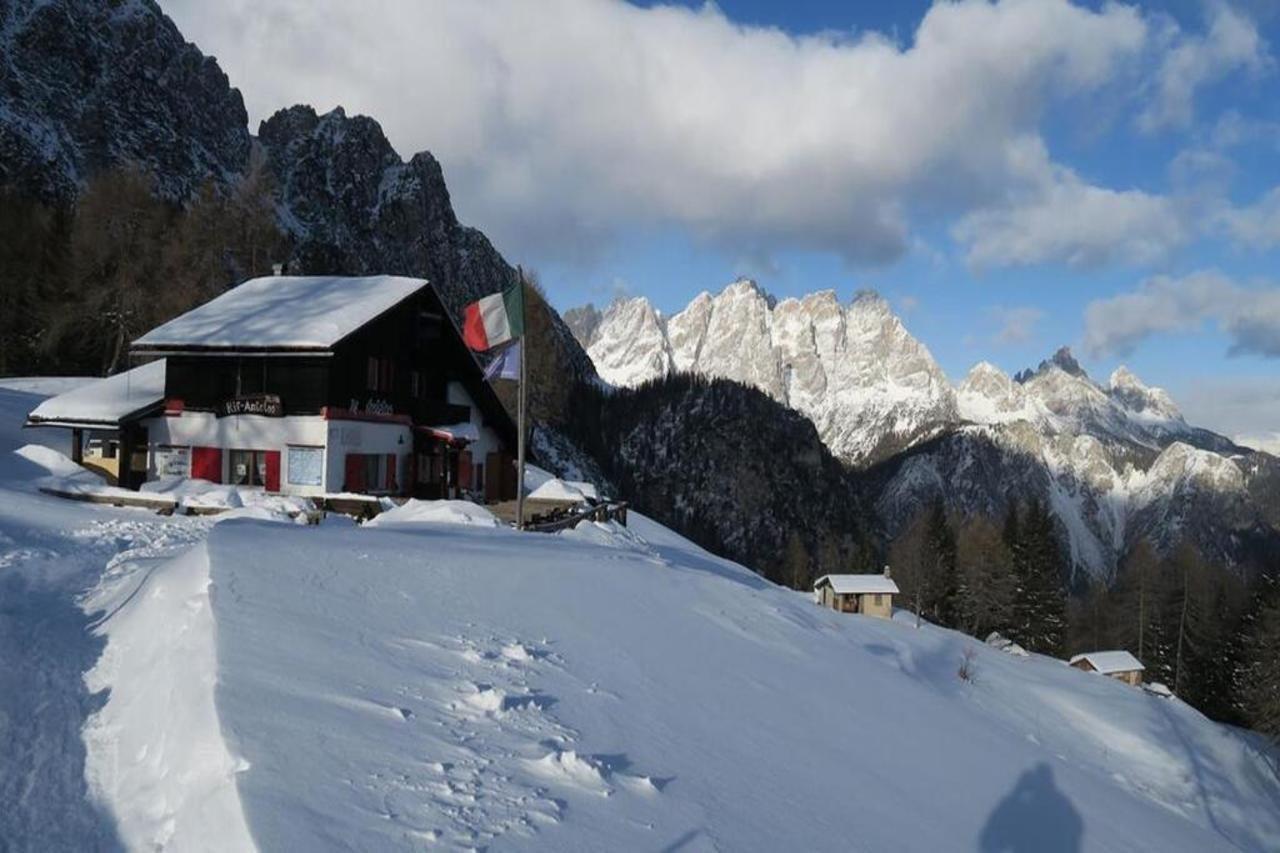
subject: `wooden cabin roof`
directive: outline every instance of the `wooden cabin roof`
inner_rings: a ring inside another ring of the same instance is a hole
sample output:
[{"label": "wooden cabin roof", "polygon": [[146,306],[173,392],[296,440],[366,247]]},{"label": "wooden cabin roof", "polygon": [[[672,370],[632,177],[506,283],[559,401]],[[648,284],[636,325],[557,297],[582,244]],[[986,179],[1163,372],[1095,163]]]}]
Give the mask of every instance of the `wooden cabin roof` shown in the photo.
[{"label": "wooden cabin roof", "polygon": [[251,279],[144,334],[132,343],[133,352],[240,350],[257,352],[275,350],[310,351],[323,352],[428,285],[424,279],[381,275],[361,277],[327,276],[270,276]]},{"label": "wooden cabin roof", "polygon": [[1069,663],[1073,666],[1082,661],[1088,662],[1097,672],[1105,674],[1113,674],[1123,672],[1142,671],[1146,668],[1137,658],[1127,651],[1118,650],[1112,651],[1090,652],[1076,655],[1070,659]]},{"label": "wooden cabin roof", "polygon": [[883,574],[829,574],[818,579],[814,584],[815,590],[829,584],[836,594],[899,594],[899,588],[891,578]]},{"label": "wooden cabin roof", "polygon": [[137,418],[161,406],[164,398],[166,361],[161,359],[109,377],[94,380],[43,401],[28,415],[27,426],[54,426],[95,429],[115,429],[123,422]]}]

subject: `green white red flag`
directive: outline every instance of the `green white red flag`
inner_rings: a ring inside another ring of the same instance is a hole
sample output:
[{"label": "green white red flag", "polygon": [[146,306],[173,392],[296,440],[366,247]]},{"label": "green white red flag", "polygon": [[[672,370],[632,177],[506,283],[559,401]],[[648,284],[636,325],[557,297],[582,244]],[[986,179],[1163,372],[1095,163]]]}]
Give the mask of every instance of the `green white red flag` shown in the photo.
[{"label": "green white red flag", "polygon": [[468,305],[465,310],[463,335],[465,343],[474,351],[486,351],[522,336],[524,332],[523,289],[519,284],[505,291],[490,295]]}]

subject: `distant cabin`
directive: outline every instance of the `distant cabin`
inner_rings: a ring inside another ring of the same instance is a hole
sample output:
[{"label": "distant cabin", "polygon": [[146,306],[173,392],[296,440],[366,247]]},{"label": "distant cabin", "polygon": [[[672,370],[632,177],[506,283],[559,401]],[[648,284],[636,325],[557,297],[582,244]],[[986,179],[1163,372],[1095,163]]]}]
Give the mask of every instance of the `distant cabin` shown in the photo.
[{"label": "distant cabin", "polygon": [[1109,676],[1133,686],[1141,685],[1145,667],[1139,660],[1127,651],[1120,650],[1079,654],[1071,658],[1069,663],[1072,667]]},{"label": "distant cabin", "polygon": [[814,592],[817,603],[840,612],[865,614],[887,619],[892,617],[893,596],[899,593],[899,589],[887,570],[882,574],[835,574],[822,576],[814,584]]},{"label": "distant cabin", "polygon": [[[190,478],[283,494],[317,496],[352,493],[497,502],[515,498],[517,430],[433,286],[425,280],[393,276],[347,277],[272,277],[252,279],[141,336],[130,345],[130,355],[142,365],[42,402],[28,417],[27,426],[70,428],[74,462],[93,463],[126,489],[165,477]],[[100,445],[103,459],[85,460]]]}]

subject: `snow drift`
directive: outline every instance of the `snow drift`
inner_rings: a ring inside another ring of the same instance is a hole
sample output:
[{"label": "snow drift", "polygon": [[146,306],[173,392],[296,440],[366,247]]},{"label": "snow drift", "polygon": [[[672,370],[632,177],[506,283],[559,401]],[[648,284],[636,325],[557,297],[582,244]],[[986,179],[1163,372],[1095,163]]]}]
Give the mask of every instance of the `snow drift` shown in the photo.
[{"label": "snow drift", "polygon": [[[503,849],[994,850],[1040,849],[1153,850],[1275,849],[1280,840],[1279,787],[1250,736],[1212,723],[1185,705],[1038,656],[1016,657],[954,632],[824,611],[634,514],[626,533],[600,525],[575,536],[548,536],[460,524],[304,527],[239,520],[215,526],[202,549],[155,569],[127,603],[102,623],[109,644],[92,680],[113,692],[88,732],[92,778],[131,847],[174,846],[214,830],[220,847],[257,846],[263,849],[414,848],[430,843]],[[961,681],[956,670],[971,648],[975,678]]]}]

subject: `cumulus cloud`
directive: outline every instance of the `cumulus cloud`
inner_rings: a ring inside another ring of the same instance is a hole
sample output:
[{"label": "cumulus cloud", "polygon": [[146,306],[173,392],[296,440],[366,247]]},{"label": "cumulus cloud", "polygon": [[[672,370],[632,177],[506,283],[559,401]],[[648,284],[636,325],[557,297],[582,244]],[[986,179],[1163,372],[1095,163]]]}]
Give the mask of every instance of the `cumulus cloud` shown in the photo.
[{"label": "cumulus cloud", "polygon": [[[484,228],[506,251],[572,254],[628,225],[673,225],[742,253],[792,248],[832,250],[855,262],[882,262],[896,258],[911,244],[910,217],[919,209],[945,214],[999,206],[1013,193],[1041,220],[1067,203],[1080,202],[1092,213],[1071,226],[1074,236],[1050,240],[1041,224],[1028,236],[997,212],[971,226],[974,258],[991,262],[1060,256],[1086,263],[1158,252],[1176,237],[1157,198],[1091,186],[1062,169],[1029,180],[1021,161],[1027,148],[1040,146],[1038,123],[1055,99],[1086,96],[1130,77],[1150,49],[1148,24],[1134,8],[1110,3],[1094,9],[1062,0],[940,3],[930,8],[907,44],[874,33],[799,35],[732,22],[713,6],[640,8],[617,0],[488,0],[380,0],[361,4],[323,0],[170,0],[164,6],[191,39],[220,59],[257,119],[293,102],[308,102],[323,110],[336,104],[377,117],[402,153],[429,147],[443,163],[461,214]],[[1092,222],[1104,214],[1111,226],[1134,228],[1136,250],[1104,245]]]},{"label": "cumulus cloud", "polygon": [[1258,376],[1227,380],[1196,380],[1179,392],[1180,407],[1188,421],[1228,436],[1241,445],[1280,455],[1280,378]]},{"label": "cumulus cloud", "polygon": [[1037,308],[1025,306],[1013,307],[996,306],[987,311],[999,327],[992,340],[998,344],[1022,344],[1032,340],[1036,326],[1044,316],[1044,312]]},{"label": "cumulus cloud", "polygon": [[1184,127],[1192,122],[1196,90],[1240,69],[1259,73],[1270,65],[1270,53],[1254,22],[1225,2],[1213,2],[1208,7],[1208,30],[1202,35],[1182,33],[1174,24],[1167,22],[1163,38],[1168,44],[1154,81],[1150,104],[1138,115],[1138,126],[1151,132],[1166,127]]},{"label": "cumulus cloud", "polygon": [[1230,339],[1229,353],[1235,355],[1252,354],[1267,357],[1280,357],[1280,286],[1271,284],[1246,288],[1218,271],[1201,271],[1182,277],[1159,276],[1147,280],[1137,290],[1090,302],[1085,311],[1085,348],[1091,355],[1128,354],[1140,342],[1153,335],[1198,331],[1212,322]]},{"label": "cumulus cloud", "polygon": [[1237,208],[1225,208],[1217,215],[1217,222],[1229,237],[1238,243],[1251,248],[1266,250],[1280,245],[1280,186],[1272,189],[1254,204]]},{"label": "cumulus cloud", "polygon": [[1019,190],[1004,204],[966,214],[953,229],[953,236],[967,247],[967,261],[976,268],[1060,262],[1076,267],[1095,267],[1116,262],[1140,264],[1158,261],[1190,237],[1184,214],[1172,199],[1138,190],[1116,190],[1087,184],[1068,168],[1053,165],[1037,139],[1029,141],[1025,155],[1015,159]]}]

